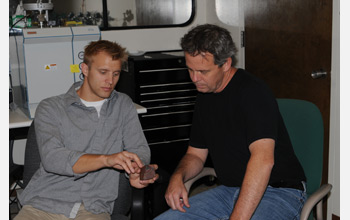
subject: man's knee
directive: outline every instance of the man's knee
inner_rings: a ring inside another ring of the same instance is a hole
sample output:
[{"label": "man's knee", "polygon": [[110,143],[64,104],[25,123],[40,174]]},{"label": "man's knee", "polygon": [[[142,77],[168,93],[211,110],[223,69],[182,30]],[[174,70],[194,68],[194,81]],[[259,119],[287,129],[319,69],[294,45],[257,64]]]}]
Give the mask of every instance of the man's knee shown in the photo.
[{"label": "man's knee", "polygon": [[184,219],[182,216],[182,218],[180,217],[181,213],[180,211],[177,211],[170,209],[156,217],[154,220],[173,220],[173,219],[175,220]]},{"label": "man's knee", "polygon": [[14,220],[32,220],[43,219],[47,219],[47,215],[49,215],[45,212],[35,208],[29,205],[24,205],[26,206],[23,206],[19,213],[15,216]]},{"label": "man's knee", "polygon": [[75,220],[111,220],[110,215],[109,213],[105,213],[95,214],[86,210],[84,205],[82,204],[79,209],[76,217]]}]

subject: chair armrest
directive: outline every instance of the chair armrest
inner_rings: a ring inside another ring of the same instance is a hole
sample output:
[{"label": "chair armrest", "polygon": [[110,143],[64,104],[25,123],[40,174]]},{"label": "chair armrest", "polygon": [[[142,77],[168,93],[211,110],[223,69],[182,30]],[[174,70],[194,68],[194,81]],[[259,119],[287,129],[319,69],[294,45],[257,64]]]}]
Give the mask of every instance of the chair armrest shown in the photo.
[{"label": "chair armrest", "polygon": [[212,176],[216,177],[216,173],[214,169],[215,168],[205,167],[204,167],[200,173],[196,176],[189,180],[185,182],[185,187],[188,192],[189,192],[190,189],[193,183],[199,179],[205,176]]},{"label": "chair armrest", "polygon": [[145,199],[144,195],[145,191],[144,189],[139,189],[133,188],[132,191],[132,199],[131,216],[131,220],[143,220],[144,218],[146,206],[145,208]]},{"label": "chair armrest", "polygon": [[301,213],[300,220],[307,220],[313,208],[317,205],[316,210],[316,219],[318,220],[322,220],[322,199],[331,191],[332,187],[332,185],[330,184],[324,184],[315,192],[309,197],[305,203]]}]

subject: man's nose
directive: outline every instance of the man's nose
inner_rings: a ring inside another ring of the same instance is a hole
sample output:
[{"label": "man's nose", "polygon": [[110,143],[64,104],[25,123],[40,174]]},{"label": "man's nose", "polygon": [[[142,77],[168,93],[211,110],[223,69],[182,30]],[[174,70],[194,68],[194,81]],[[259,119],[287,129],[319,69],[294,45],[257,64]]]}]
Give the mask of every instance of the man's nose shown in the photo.
[{"label": "man's nose", "polygon": [[106,83],[110,84],[110,86],[113,82],[113,74],[107,74]]},{"label": "man's nose", "polygon": [[191,75],[192,75],[191,78],[193,82],[196,82],[200,80],[199,74],[201,74],[199,72],[195,71],[193,71]]}]

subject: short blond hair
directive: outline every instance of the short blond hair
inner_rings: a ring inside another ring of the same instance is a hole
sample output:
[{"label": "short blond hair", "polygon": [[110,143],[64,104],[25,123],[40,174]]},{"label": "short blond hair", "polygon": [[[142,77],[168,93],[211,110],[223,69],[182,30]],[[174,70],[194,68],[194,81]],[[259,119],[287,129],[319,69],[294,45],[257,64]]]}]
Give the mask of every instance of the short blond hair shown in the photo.
[{"label": "short blond hair", "polygon": [[117,43],[105,40],[101,40],[97,41],[93,41],[86,46],[84,52],[84,58],[83,62],[88,65],[89,69],[92,62],[92,57],[101,52],[105,52],[111,56],[113,60],[121,60],[122,63],[126,61],[128,59],[128,55],[125,48],[124,48],[120,45]]}]

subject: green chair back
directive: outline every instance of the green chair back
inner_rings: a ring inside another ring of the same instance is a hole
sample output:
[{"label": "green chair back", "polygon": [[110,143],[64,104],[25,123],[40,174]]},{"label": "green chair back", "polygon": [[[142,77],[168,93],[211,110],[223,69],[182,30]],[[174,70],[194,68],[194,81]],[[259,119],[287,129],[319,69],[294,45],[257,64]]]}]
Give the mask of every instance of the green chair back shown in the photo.
[{"label": "green chair back", "polygon": [[278,105],[290,137],[295,152],[304,170],[307,180],[307,194],[310,195],[320,187],[322,175],[323,159],[323,145],[324,133],[322,116],[320,111],[317,106],[310,102],[302,100],[292,99],[277,99]]}]

